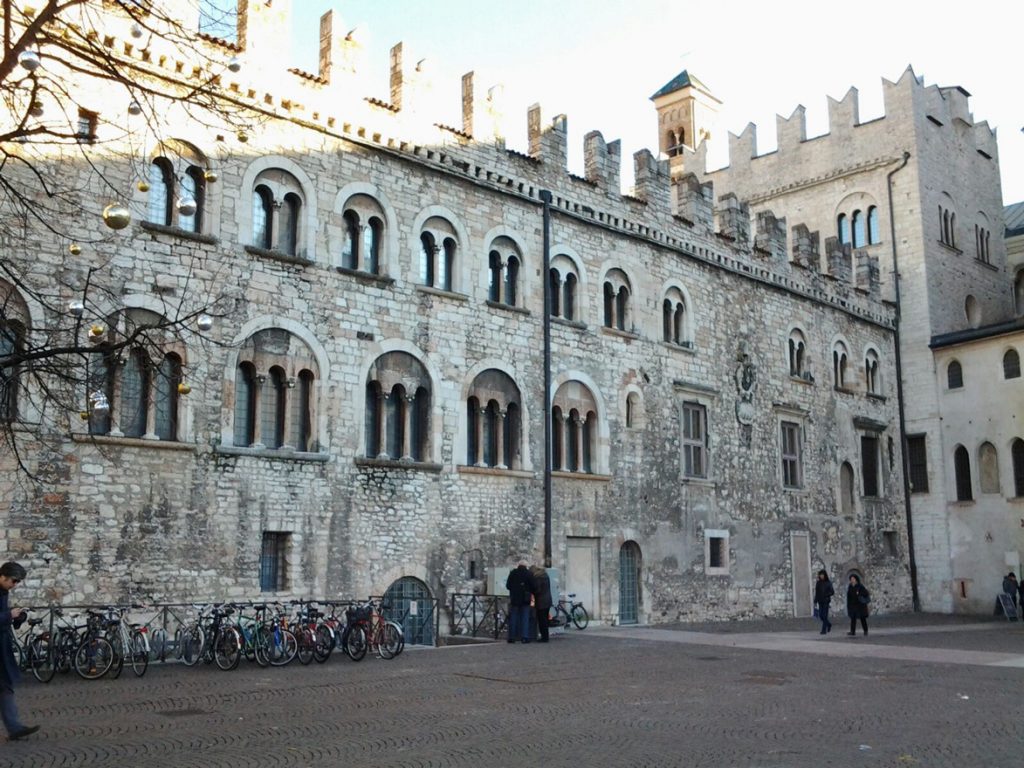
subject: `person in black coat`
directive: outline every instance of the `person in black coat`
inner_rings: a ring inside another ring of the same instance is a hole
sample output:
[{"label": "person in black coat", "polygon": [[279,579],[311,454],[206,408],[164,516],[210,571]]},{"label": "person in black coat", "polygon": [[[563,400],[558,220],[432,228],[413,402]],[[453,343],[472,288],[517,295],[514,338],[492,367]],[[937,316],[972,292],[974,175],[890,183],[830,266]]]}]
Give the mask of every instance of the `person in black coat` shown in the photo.
[{"label": "person in black coat", "polygon": [[19,627],[27,617],[24,609],[20,608],[11,609],[9,605],[9,592],[25,579],[26,573],[24,567],[15,562],[8,562],[0,566],[0,715],[8,732],[10,740],[16,740],[32,734],[39,730],[39,726],[26,726],[19,720],[14,695],[14,687],[20,680],[20,671],[14,656],[12,630]]},{"label": "person in black coat", "polygon": [[536,589],[533,578],[525,561],[520,561],[517,567],[511,570],[506,581],[506,588],[508,589],[510,606],[508,628],[508,642],[513,643],[520,638],[524,644],[530,642],[530,624],[531,600]]},{"label": "person in black coat", "polygon": [[817,608],[817,613],[822,625],[820,634],[825,634],[831,631],[832,625],[829,619],[829,611],[831,598],[834,594],[834,589],[826,570],[823,569],[818,572],[817,580],[815,586],[814,601]]},{"label": "person in black coat", "polygon": [[534,607],[540,642],[549,642],[549,629],[548,622],[549,612],[552,605],[552,599],[550,587],[550,579],[545,568],[536,565],[532,570],[535,588],[534,595]]},{"label": "person in black coat", "polygon": [[851,573],[847,593],[847,611],[851,621],[851,630],[848,634],[853,637],[856,633],[857,620],[860,620],[864,635],[868,634],[867,620],[868,614],[868,604],[870,600],[870,593],[861,583],[860,577]]}]

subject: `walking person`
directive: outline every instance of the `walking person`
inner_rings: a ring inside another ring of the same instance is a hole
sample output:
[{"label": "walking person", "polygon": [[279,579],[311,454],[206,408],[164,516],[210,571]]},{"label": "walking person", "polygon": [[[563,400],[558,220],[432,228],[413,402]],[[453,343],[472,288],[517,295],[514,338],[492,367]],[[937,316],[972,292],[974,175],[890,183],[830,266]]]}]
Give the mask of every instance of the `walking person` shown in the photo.
[{"label": "walking person", "polygon": [[829,619],[829,611],[831,598],[834,594],[834,588],[829,578],[826,570],[822,569],[818,573],[815,587],[814,600],[818,617],[822,623],[820,634],[824,635],[831,631],[832,625]]},{"label": "walking person", "polygon": [[1003,592],[1009,595],[1011,598],[1015,608],[1018,606],[1018,595],[1019,585],[1014,572],[1011,570],[1003,580],[1002,587]]},{"label": "walking person", "polygon": [[850,574],[849,583],[847,594],[847,611],[851,621],[851,629],[848,635],[855,636],[857,621],[859,618],[865,637],[868,633],[867,618],[869,613],[868,608],[870,601],[870,593],[861,583],[860,577],[855,574]]},{"label": "walking person", "polygon": [[14,687],[20,680],[20,673],[13,651],[13,629],[18,628],[27,618],[25,610],[21,608],[10,609],[9,604],[9,593],[23,581],[26,575],[24,567],[15,562],[6,562],[0,568],[0,713],[11,740],[21,739],[34,733],[39,730],[39,726],[25,726],[19,719],[14,694]]},{"label": "walking person", "polygon": [[510,606],[509,615],[508,642],[513,643],[520,638],[524,644],[530,642],[530,627],[531,599],[535,590],[534,581],[525,561],[520,561],[517,567],[511,570],[506,581],[506,588],[508,589]]},{"label": "walking person", "polygon": [[549,642],[549,626],[548,622],[549,612],[552,605],[552,599],[550,587],[550,579],[545,568],[541,566],[535,566],[532,570],[535,589],[534,593],[535,599],[534,606],[539,637],[539,642]]}]

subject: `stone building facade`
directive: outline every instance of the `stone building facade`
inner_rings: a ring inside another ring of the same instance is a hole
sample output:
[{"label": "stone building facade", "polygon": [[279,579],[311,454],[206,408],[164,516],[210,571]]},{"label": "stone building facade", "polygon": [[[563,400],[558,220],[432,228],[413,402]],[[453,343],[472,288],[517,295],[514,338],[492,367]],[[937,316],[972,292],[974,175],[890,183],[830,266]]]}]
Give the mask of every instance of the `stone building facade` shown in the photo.
[{"label": "stone building facade", "polygon": [[[829,99],[829,132],[808,138],[802,105],[788,118],[778,117],[778,150],[758,155],[755,125],[729,137],[729,166],[707,173],[704,146],[685,150],[671,159],[674,177],[713,182],[720,195],[720,218],[743,199],[756,223],[750,237],[755,243],[769,236],[778,219],[797,220],[823,235],[810,237],[813,262],[837,277],[860,272],[872,259],[879,263],[883,297],[896,304],[908,467],[906,495],[912,514],[912,535],[920,606],[926,610],[977,612],[990,610],[1004,570],[1018,567],[1024,544],[1024,528],[1019,524],[1022,468],[1012,463],[1023,437],[1024,390],[1018,377],[1003,375],[1002,359],[1021,350],[1020,324],[1014,320],[1015,268],[1007,262],[996,137],[986,122],[974,122],[964,88],[927,86],[909,67],[896,82],[883,81],[885,116],[864,122],[859,119],[858,92],[852,88],[841,101]],[[984,491],[956,493],[955,456],[968,451],[976,486],[983,448],[986,466],[998,464],[1003,482],[986,482]],[[964,347],[964,378],[971,386],[951,393],[947,381],[948,363]],[[794,253],[808,242],[805,229],[793,228],[787,249]],[[660,109],[662,125],[673,120]]]},{"label": "stone building facade", "polygon": [[[531,108],[527,155],[505,148],[497,90],[481,96],[470,73],[463,79],[464,121],[460,129],[432,123],[426,70],[403,62],[403,46],[393,48],[390,100],[356,98],[358,43],[321,22],[321,72],[272,72],[274,34],[288,3],[241,7],[241,69],[224,87],[244,103],[259,127],[242,138],[167,106],[164,143],[134,164],[111,159],[104,173],[122,189],[135,221],[111,238],[84,202],[80,239],[100,242],[76,259],[63,243],[41,232],[5,246],[3,256],[31,285],[42,286],[55,274],[76,276],[103,251],[103,295],[86,310],[114,332],[225,305],[209,329],[159,340],[159,347],[92,362],[82,402],[102,391],[111,413],[60,414],[36,408],[39,392],[22,392],[7,415],[41,485],[26,481],[3,454],[1,547],[30,566],[29,593],[39,600],[104,601],[142,592],[157,600],[278,596],[352,597],[401,588],[446,602],[454,593],[479,592],[513,560],[543,558],[545,419],[552,418],[552,562],[600,621],[649,622],[810,614],[812,570],[865,574],[879,611],[909,609],[911,596],[895,370],[896,318],[879,265],[883,248],[857,256],[856,268],[822,261],[815,227],[762,215],[752,236],[747,204],[717,191],[719,180],[670,175],[669,164],[646,151],[635,154],[633,194],[621,193],[619,143],[587,134],[584,178],[567,173],[565,117],[546,122]],[[62,322],[60,305],[42,305],[5,281],[5,323],[29,339]],[[101,86],[82,77],[78,93],[97,100],[97,134],[127,156],[120,116],[103,114]],[[552,390],[544,396],[544,285],[551,292]],[[544,274],[541,189],[552,191],[550,271]],[[111,49],[124,50],[127,31],[111,20]],[[211,39],[210,49],[232,55],[231,45]],[[195,195],[195,214],[174,204]]]}]

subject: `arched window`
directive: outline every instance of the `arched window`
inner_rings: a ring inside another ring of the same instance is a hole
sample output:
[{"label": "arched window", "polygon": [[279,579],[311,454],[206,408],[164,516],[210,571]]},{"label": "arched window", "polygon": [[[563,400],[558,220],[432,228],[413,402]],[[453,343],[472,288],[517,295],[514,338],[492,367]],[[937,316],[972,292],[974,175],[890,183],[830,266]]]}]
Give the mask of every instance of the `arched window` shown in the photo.
[{"label": "arched window", "polygon": [[281,328],[268,328],[255,333],[244,342],[239,352],[239,362],[235,378],[234,437],[235,446],[305,451],[318,451],[314,429],[316,404],[315,383],[319,369],[311,350],[302,339]]},{"label": "arched window", "polygon": [[152,223],[167,226],[171,225],[173,220],[172,210],[174,191],[174,176],[173,169],[169,160],[163,157],[158,157],[151,162],[149,169],[149,186],[147,212],[147,220]]},{"label": "arched window", "polygon": [[517,246],[509,237],[499,237],[491,243],[488,258],[489,279],[488,298],[491,302],[500,303],[510,306],[517,306],[518,282],[520,272],[521,256]]},{"label": "arched window", "polygon": [[981,307],[974,295],[968,295],[965,299],[964,308],[965,318],[972,328],[978,328],[982,322]]},{"label": "arched window", "polygon": [[[114,377],[113,373],[115,364],[112,358],[107,355],[93,357],[90,361],[87,377],[87,396],[89,403],[89,433],[93,435],[105,435],[111,433],[113,418],[111,410],[114,399]],[[101,411],[95,407],[96,399],[101,396],[106,402],[108,407],[105,411]]]},{"label": "arched window", "polygon": [[1020,360],[1019,353],[1014,349],[1009,349],[1004,354],[1002,363],[1004,379],[1020,378],[1021,374]]},{"label": "arched window", "polygon": [[470,388],[467,403],[467,464],[502,469],[521,469],[520,422],[520,392],[513,380],[504,372],[494,369],[488,369],[476,376]]},{"label": "arched window", "polygon": [[273,198],[270,189],[263,185],[255,187],[253,198],[253,246],[269,250],[272,246],[272,228]]},{"label": "arched window", "polygon": [[789,335],[788,344],[788,352],[789,372],[792,377],[805,378],[809,375],[806,364],[806,342],[803,333],[798,329],[793,329]]},{"label": "arched window", "polygon": [[1014,482],[1014,496],[1018,498],[1024,497],[1024,440],[1016,437],[1011,446],[1011,454]]},{"label": "arched window", "polygon": [[493,302],[500,301],[502,281],[502,266],[501,257],[498,251],[492,250],[489,255],[489,274],[490,278],[489,282],[488,299]]},{"label": "arched window", "polygon": [[947,385],[948,389],[958,389],[963,387],[963,377],[961,364],[958,361],[954,360],[949,363],[947,370]]},{"label": "arched window", "polygon": [[833,349],[833,358],[834,388],[842,390],[846,388],[846,380],[848,360],[848,353],[846,345],[842,342],[837,342]]},{"label": "arched window", "polygon": [[304,203],[305,199],[302,187],[297,178],[288,172],[278,168],[271,168],[260,173],[256,178],[253,190],[253,236],[252,245],[258,248],[278,251],[290,256],[305,257],[304,251],[311,245],[304,242],[303,234]]},{"label": "arched window", "polygon": [[191,199],[195,206],[195,212],[187,215],[178,209],[177,216],[177,227],[192,232],[200,232],[202,228],[205,181],[203,171],[195,166],[191,166],[186,171],[181,180],[179,201]]},{"label": "arched window", "polygon": [[980,446],[978,458],[981,493],[1000,493],[1000,488],[998,457],[995,446],[989,442],[985,442]]},{"label": "arched window", "polygon": [[632,324],[630,300],[631,289],[628,278],[621,270],[613,269],[607,273],[603,287],[604,293],[604,327],[612,328],[623,331],[631,331]]},{"label": "arched window", "polygon": [[249,362],[241,362],[236,369],[235,382],[234,424],[233,444],[237,446],[247,447],[255,443],[256,376],[254,366]]},{"label": "arched window", "polygon": [[296,256],[298,247],[301,200],[297,194],[290,192],[284,196],[280,211],[279,243],[278,248],[287,255]]},{"label": "arched window", "polygon": [[674,287],[668,291],[662,304],[663,322],[663,340],[668,343],[684,346],[691,346],[687,333],[686,302],[681,291]]},{"label": "arched window", "polygon": [[141,437],[146,434],[147,417],[150,392],[149,372],[149,361],[142,349],[133,349],[126,358],[121,374],[119,427],[126,437]]},{"label": "arched window", "polygon": [[505,267],[505,303],[511,306],[517,306],[519,268],[519,259],[515,256],[510,255],[507,260]]},{"label": "arched window", "polygon": [[596,471],[598,420],[596,402],[590,390],[579,381],[570,381],[562,385],[556,393],[552,413],[552,439],[558,438],[562,441],[561,445],[553,445],[553,454],[558,454],[559,462],[553,464],[553,469],[566,472],[592,473]]},{"label": "arched window", "polygon": [[457,288],[458,251],[459,245],[455,228],[448,220],[435,216],[427,219],[420,234],[420,280],[423,285],[451,292]]},{"label": "arched window", "polygon": [[[366,435],[367,457],[422,462],[430,460],[431,381],[424,365],[413,356],[404,352],[389,352],[377,358],[371,366],[367,377],[367,400]],[[371,434],[371,428],[377,431]]]},{"label": "arched window", "polygon": [[620,549],[619,598],[619,623],[624,625],[638,623],[641,592],[641,555],[639,546],[633,541],[626,541]]},{"label": "arched window", "polygon": [[358,214],[354,211],[350,210],[345,212],[344,217],[344,225],[345,232],[343,238],[343,244],[341,258],[341,267],[354,270],[358,269],[358,255],[359,233],[360,226]]},{"label": "arched window", "polygon": [[869,394],[879,394],[880,390],[879,379],[879,360],[877,352],[872,349],[867,351],[865,358],[865,381],[866,389]]},{"label": "arched window", "polygon": [[861,210],[855,210],[852,215],[853,245],[854,248],[859,248],[865,246],[865,223],[863,214]]},{"label": "arched window", "polygon": [[837,233],[840,244],[846,245],[851,243],[849,219],[845,213],[838,215],[837,222]]},{"label": "arched window", "polygon": [[[28,318],[27,308],[20,296],[16,294],[8,284],[0,280],[0,294],[3,310],[0,314],[0,359],[9,357],[23,350],[25,341],[25,325],[21,318]],[[10,422],[18,419],[20,378],[19,373],[20,366],[0,367],[0,422]]]},{"label": "arched window", "polygon": [[435,268],[437,249],[433,235],[428,232],[423,232],[420,236],[420,280],[423,285],[432,286],[435,284]]},{"label": "arched window", "polygon": [[637,427],[639,419],[639,395],[635,392],[631,392],[626,396],[625,407],[625,426],[629,429]]},{"label": "arched window", "polygon": [[954,453],[954,468],[957,501],[969,501],[973,500],[973,495],[969,455],[967,449],[961,445],[956,447]]},{"label": "arched window", "polygon": [[574,263],[565,255],[556,255],[552,260],[549,275],[549,289],[551,304],[550,311],[552,317],[559,317],[569,321],[576,320],[576,293],[578,282]]},{"label": "arched window", "polygon": [[439,264],[443,271],[439,276],[439,281],[438,286],[444,290],[451,291],[453,286],[453,277],[455,266],[457,247],[455,239],[449,237],[444,239],[443,243],[444,259]]},{"label": "arched window", "polygon": [[379,274],[383,244],[385,215],[381,206],[375,198],[365,194],[356,194],[345,201],[343,208],[343,233],[340,266],[345,269],[356,270],[372,274]]},{"label": "arched window", "polygon": [[875,205],[868,208],[867,220],[868,238],[868,244],[877,244],[881,242],[880,235],[880,227],[878,209]]},{"label": "arched window", "polygon": [[175,442],[178,438],[179,404],[179,396],[178,387],[182,380],[182,369],[181,358],[175,353],[166,354],[157,369],[154,383],[155,403],[156,408],[155,417],[155,434],[162,440]]}]

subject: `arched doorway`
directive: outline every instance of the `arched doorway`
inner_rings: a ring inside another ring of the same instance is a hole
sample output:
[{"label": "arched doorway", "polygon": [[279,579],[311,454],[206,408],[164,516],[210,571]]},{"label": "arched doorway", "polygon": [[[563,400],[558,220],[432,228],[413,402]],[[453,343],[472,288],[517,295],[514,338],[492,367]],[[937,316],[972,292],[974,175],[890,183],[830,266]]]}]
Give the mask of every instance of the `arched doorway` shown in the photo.
[{"label": "arched doorway", "polygon": [[384,615],[402,625],[406,645],[434,645],[435,637],[435,602],[425,584],[414,577],[404,577],[393,582],[384,595],[383,604],[388,607]]},{"label": "arched doorway", "polygon": [[641,555],[639,546],[633,541],[626,541],[620,549],[619,598],[619,624],[637,624],[639,619],[641,571]]}]

